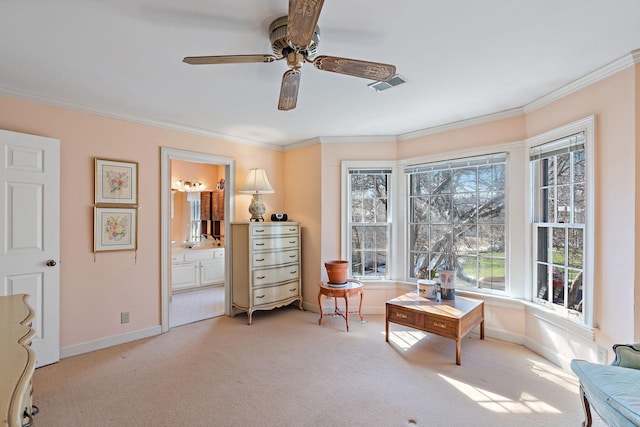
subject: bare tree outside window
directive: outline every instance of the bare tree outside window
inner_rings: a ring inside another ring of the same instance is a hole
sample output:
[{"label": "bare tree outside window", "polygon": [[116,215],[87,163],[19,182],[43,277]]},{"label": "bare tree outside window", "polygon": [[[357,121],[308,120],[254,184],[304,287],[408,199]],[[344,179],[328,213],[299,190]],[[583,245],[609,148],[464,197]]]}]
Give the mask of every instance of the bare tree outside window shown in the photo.
[{"label": "bare tree outside window", "polygon": [[349,174],[350,208],[351,254],[351,266],[352,276],[356,278],[388,278],[387,264],[389,247],[390,219],[389,210],[389,189],[391,170],[368,170],[350,169]]},{"label": "bare tree outside window", "polygon": [[439,267],[447,266],[457,270],[457,286],[491,289],[499,291],[505,291],[505,233],[505,209],[506,155],[500,154],[408,167],[405,171],[407,175],[409,191],[409,277],[415,279],[428,278],[437,279]]}]

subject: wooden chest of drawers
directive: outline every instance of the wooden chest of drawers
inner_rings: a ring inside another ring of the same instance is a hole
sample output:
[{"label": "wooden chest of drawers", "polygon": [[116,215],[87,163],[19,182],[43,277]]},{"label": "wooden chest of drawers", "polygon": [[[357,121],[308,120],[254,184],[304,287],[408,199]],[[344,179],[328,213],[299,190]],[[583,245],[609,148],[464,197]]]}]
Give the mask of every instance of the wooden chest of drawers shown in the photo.
[{"label": "wooden chest of drawers", "polygon": [[232,236],[231,259],[232,304],[235,314],[236,309],[247,312],[249,325],[252,323],[252,313],[257,310],[269,310],[298,301],[302,310],[300,246],[300,224],[296,222],[261,222],[259,223],[232,223],[231,228]]},{"label": "wooden chest of drawers", "polygon": [[461,351],[460,347],[461,339],[475,327],[480,325],[480,338],[484,339],[484,305],[483,301],[457,296],[455,300],[447,300],[437,303],[433,300],[419,296],[413,291],[386,302],[386,341],[389,342],[389,322],[399,324],[456,340],[456,364],[461,365]]}]

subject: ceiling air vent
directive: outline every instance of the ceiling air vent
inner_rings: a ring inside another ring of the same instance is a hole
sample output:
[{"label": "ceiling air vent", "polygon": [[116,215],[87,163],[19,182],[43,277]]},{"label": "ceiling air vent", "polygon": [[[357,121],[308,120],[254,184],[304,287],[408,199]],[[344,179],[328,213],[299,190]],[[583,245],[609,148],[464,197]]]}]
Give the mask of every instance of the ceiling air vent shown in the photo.
[{"label": "ceiling air vent", "polygon": [[389,80],[385,82],[381,81],[377,81],[368,85],[368,86],[378,92],[386,90],[404,83],[406,83],[406,81],[403,77],[398,74],[396,74]]}]

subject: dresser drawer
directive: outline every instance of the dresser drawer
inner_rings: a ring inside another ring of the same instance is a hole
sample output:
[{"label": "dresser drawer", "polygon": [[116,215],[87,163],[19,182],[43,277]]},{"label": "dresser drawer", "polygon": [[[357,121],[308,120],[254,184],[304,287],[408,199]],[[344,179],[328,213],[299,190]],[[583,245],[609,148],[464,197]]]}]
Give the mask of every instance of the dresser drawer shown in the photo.
[{"label": "dresser drawer", "polygon": [[259,238],[252,241],[252,250],[274,250],[292,248],[297,248],[299,243],[299,239],[297,235],[295,236],[281,237],[267,238],[263,239]]},{"label": "dresser drawer", "polygon": [[257,306],[267,304],[287,299],[287,298],[294,297],[299,295],[299,281],[293,281],[280,285],[260,288],[253,291],[253,305]]},{"label": "dresser drawer", "polygon": [[282,224],[280,225],[256,226],[252,227],[251,235],[254,237],[264,236],[281,235],[285,235],[292,234],[297,235],[299,232],[299,225],[292,225]]},{"label": "dresser drawer", "polygon": [[287,266],[268,269],[260,269],[252,271],[253,277],[253,286],[262,286],[272,284],[274,284],[299,278],[299,265],[293,265],[291,266]]},{"label": "dresser drawer", "polygon": [[299,249],[293,250],[287,250],[280,252],[258,253],[252,253],[252,267],[262,267],[282,264],[291,263],[297,263],[299,260]]},{"label": "dresser drawer", "polygon": [[[392,322],[409,326],[414,327],[418,324],[416,319],[417,317],[415,311],[408,310],[404,310],[403,308],[392,305],[387,305],[387,319]],[[418,319],[420,316],[418,314]]]}]

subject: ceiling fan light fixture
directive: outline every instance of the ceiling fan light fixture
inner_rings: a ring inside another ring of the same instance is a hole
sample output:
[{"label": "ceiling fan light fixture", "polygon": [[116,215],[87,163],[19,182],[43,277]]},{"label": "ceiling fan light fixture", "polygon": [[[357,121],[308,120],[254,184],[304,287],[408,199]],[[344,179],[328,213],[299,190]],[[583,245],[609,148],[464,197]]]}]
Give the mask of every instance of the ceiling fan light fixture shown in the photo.
[{"label": "ceiling fan light fixture", "polygon": [[406,83],[406,79],[398,74],[397,74],[387,81],[378,81],[368,84],[367,86],[373,88],[377,93],[382,91],[387,90],[396,86]]}]

